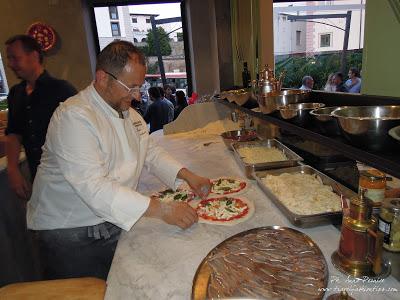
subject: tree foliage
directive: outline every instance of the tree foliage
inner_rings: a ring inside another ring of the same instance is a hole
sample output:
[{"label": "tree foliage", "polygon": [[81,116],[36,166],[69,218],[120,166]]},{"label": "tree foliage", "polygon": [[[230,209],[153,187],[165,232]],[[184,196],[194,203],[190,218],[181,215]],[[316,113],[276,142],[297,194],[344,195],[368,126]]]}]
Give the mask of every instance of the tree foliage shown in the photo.
[{"label": "tree foliage", "polygon": [[[169,38],[165,30],[161,27],[157,27],[156,30],[159,41],[160,47],[161,55],[165,56],[170,55],[172,51],[171,47],[169,43]],[[147,40],[147,46],[143,47],[142,49],[145,55],[148,56],[157,56],[157,51],[156,51],[154,35],[152,28],[148,32],[146,40]]]},{"label": "tree foliage", "polygon": [[[301,57],[297,56],[293,56],[280,60],[275,64],[276,74],[280,74],[284,70],[286,70],[286,75],[284,80],[283,87],[288,88],[298,88],[301,86],[302,78],[306,75],[312,76],[314,80],[314,89],[323,89],[326,83],[329,74],[340,71],[341,52],[336,53],[321,54],[310,56],[305,56]],[[348,51],[345,70],[348,71],[350,67],[355,67],[360,70],[362,66],[362,50],[358,50],[354,51]],[[347,74],[343,74],[346,78]]]}]

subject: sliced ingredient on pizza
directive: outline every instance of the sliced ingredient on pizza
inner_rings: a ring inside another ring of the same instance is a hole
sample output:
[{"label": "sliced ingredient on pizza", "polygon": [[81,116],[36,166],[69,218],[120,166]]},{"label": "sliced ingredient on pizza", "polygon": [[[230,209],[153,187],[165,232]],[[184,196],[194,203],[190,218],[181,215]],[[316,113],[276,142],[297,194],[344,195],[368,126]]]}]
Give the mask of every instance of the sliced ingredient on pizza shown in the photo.
[{"label": "sliced ingredient on pizza", "polygon": [[244,201],[238,198],[226,197],[222,197],[220,198],[214,198],[203,200],[198,204],[197,209],[197,213],[199,217],[206,220],[215,221],[230,221],[235,219],[239,219],[244,217],[249,213],[249,208],[248,204]]},{"label": "sliced ingredient on pizza", "polygon": [[167,189],[167,190],[160,192],[157,193],[152,196],[154,196],[160,200],[158,201],[165,202],[171,202],[175,201],[180,202],[188,202],[194,199],[195,196],[193,192],[186,190],[182,190],[180,189],[175,191],[171,189]]},{"label": "sliced ingredient on pizza", "polygon": [[236,193],[246,188],[247,184],[245,181],[237,179],[231,178],[221,178],[213,180],[212,179],[212,184],[211,193],[222,195],[234,193]]}]

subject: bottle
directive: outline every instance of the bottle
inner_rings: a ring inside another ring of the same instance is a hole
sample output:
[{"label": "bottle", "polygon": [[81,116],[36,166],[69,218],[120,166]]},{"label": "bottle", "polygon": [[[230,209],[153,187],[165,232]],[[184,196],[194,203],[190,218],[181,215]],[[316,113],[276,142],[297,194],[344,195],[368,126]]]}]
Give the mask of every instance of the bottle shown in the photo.
[{"label": "bottle", "polygon": [[242,75],[243,87],[244,88],[252,87],[251,86],[251,77],[250,73],[248,69],[247,62],[244,62]]},{"label": "bottle", "polygon": [[373,201],[374,205],[380,205],[383,200],[385,196],[386,184],[386,175],[378,170],[374,169],[367,170],[361,170],[359,180],[359,195],[363,191],[365,191],[365,196]]}]

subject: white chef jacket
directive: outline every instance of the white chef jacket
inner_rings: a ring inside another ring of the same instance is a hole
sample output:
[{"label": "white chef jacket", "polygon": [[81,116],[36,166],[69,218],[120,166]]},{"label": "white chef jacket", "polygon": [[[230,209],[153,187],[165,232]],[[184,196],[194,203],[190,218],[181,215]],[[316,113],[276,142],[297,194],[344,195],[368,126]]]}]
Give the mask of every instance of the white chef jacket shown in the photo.
[{"label": "white chef jacket", "polygon": [[175,177],[183,166],[172,158],[152,141],[145,122],[141,116],[133,109],[123,112],[124,118],[119,118],[118,113],[105,102],[97,92],[92,84],[60,105],[53,114],[49,125],[40,165],[35,178],[32,195],[27,207],[27,220],[28,228],[38,230],[69,228],[95,225],[106,221],[114,224],[125,230],[129,230],[148,208],[150,198],[135,191],[144,164],[154,174],[170,187],[174,188],[178,182]]}]

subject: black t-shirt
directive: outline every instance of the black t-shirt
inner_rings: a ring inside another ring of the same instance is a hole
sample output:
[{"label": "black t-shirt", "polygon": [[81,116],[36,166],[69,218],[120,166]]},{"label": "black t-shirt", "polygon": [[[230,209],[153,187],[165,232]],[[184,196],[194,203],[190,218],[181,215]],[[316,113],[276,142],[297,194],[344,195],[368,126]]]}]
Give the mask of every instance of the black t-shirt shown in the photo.
[{"label": "black t-shirt", "polygon": [[78,92],[69,82],[51,77],[45,70],[36,81],[34,91],[28,96],[26,92],[26,80],[12,87],[8,96],[8,125],[6,130],[6,134],[16,134],[22,136],[22,143],[25,149],[26,154],[32,178],[36,175],[36,171],[39,164],[42,152],[41,148],[45,141],[47,130],[52,114],[59,104]]},{"label": "black t-shirt", "polygon": [[147,111],[144,117],[146,123],[150,123],[150,133],[163,128],[163,125],[167,124],[169,120],[169,110],[170,110],[169,106],[166,101],[160,100],[162,99],[157,99],[149,106]]}]

